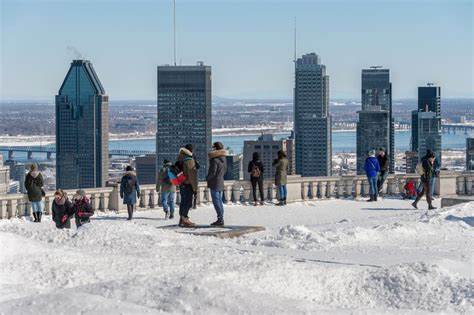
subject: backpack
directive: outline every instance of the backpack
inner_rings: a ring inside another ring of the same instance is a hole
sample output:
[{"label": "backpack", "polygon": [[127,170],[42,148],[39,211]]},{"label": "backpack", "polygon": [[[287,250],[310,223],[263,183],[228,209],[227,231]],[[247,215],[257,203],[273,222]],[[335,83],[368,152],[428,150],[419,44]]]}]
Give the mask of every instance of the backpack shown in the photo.
[{"label": "backpack", "polygon": [[415,170],[418,175],[423,176],[425,172],[423,166],[422,162],[421,161],[417,163]]},{"label": "backpack", "polygon": [[128,177],[127,175],[124,187],[125,192],[130,193],[132,193],[134,191],[136,183],[136,181],[134,177]]},{"label": "backpack", "polygon": [[261,173],[260,168],[256,165],[254,164],[252,167],[250,175],[252,176],[250,177],[254,177],[256,178],[260,177]]}]

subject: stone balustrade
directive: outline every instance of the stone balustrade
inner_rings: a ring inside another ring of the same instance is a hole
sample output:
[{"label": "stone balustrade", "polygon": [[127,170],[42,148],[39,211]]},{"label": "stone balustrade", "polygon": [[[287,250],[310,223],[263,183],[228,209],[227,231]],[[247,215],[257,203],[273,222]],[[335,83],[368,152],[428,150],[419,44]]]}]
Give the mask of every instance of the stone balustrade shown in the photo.
[{"label": "stone balustrade", "polygon": [[[369,190],[368,179],[364,176],[303,177],[291,174],[288,178],[287,187],[288,193],[287,202],[314,200],[323,200],[331,198],[354,198],[367,197]],[[448,171],[442,171],[436,183],[435,191],[439,196],[472,195],[472,185],[474,177],[474,173],[463,173]],[[85,189],[87,195],[91,201],[94,211],[126,211],[126,206],[122,204],[118,186],[101,188]],[[31,206],[24,194],[9,194],[0,196],[0,218],[7,218],[31,215]],[[224,204],[251,204],[253,201],[251,185],[249,181],[225,181],[223,196]],[[388,176],[382,191],[386,195],[401,195],[404,191],[403,187],[408,180],[413,179],[417,184],[421,181],[419,176],[415,174],[397,174]],[[136,210],[158,209],[161,205],[161,194],[155,191],[155,185],[141,185],[141,196]],[[210,194],[205,182],[200,182],[196,202],[196,206],[211,204]],[[264,180],[264,197],[267,202],[272,202],[278,200],[277,191],[272,180]],[[48,191],[44,199],[45,213],[50,214],[54,191]],[[179,189],[175,196],[177,206],[180,202]],[[70,197],[74,194],[74,190],[66,191]]]}]

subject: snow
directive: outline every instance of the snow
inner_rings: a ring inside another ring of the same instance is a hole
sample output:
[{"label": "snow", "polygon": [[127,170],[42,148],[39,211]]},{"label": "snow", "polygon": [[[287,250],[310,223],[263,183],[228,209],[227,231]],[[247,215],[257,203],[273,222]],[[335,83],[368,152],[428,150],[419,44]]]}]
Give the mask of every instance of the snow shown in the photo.
[{"label": "snow", "polygon": [[[78,229],[58,230],[48,217],[38,224],[22,219],[0,220],[0,314],[49,314],[180,313],[218,314],[227,313],[261,313],[381,314],[474,313],[473,243],[474,239],[474,202],[432,211],[412,209],[409,201],[385,198],[377,203],[367,203],[362,200],[333,200],[295,203],[284,207],[268,205],[262,206],[226,205],[226,223],[234,225],[262,225],[267,230],[232,239],[188,235],[158,228],[175,222],[164,220],[162,211],[154,210],[136,213],[133,222],[125,221],[125,214],[105,213],[96,215],[91,223]],[[210,205],[190,211],[191,219],[200,224],[212,222],[216,214]],[[427,205],[420,203],[420,209]]]}]

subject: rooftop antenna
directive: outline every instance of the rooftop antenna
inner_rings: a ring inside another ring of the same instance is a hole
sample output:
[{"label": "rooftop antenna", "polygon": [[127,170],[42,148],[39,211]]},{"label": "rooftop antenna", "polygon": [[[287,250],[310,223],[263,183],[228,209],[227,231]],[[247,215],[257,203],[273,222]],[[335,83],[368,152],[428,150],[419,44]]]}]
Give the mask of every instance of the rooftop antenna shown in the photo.
[{"label": "rooftop antenna", "polygon": [[297,54],[297,38],[296,21],[296,15],[294,18],[294,60],[293,60],[295,64],[295,68],[296,70]]},{"label": "rooftop antenna", "polygon": [[174,55],[174,66],[176,66],[176,0],[173,0],[173,37]]},{"label": "rooftop antenna", "polygon": [[437,85],[435,84],[437,83],[427,83],[427,86],[430,87]]},{"label": "rooftop antenna", "polygon": [[371,69],[375,69],[375,70],[384,67],[382,66],[370,66]]}]

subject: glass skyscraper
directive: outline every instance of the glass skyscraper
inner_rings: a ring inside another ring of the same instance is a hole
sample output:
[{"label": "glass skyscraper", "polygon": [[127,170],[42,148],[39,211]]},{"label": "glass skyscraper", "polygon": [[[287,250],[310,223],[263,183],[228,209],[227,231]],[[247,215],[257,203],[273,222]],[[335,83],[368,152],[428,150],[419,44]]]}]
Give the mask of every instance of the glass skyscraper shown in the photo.
[{"label": "glass skyscraper", "polygon": [[208,154],[212,147],[212,120],[211,67],[199,62],[196,66],[158,66],[157,71],[157,127],[156,142],[157,168],[161,167],[164,159],[176,161],[180,148],[189,143],[193,144],[196,158],[200,165],[198,174],[200,180],[204,180],[207,174]]},{"label": "glass skyscraper", "polygon": [[73,60],[66,76],[56,96],[56,184],[58,188],[67,189],[104,187],[108,177],[108,97],[90,61],[86,60]]},{"label": "glass skyscraper", "polygon": [[326,73],[325,65],[321,65],[319,56],[314,53],[310,53],[304,55],[296,60],[295,75],[294,104],[295,158],[296,156],[296,173],[305,176],[330,176],[332,167],[332,145],[331,136],[332,126],[328,108],[329,102],[329,77]]},{"label": "glass skyscraper", "polygon": [[418,87],[418,109],[413,111],[412,112],[412,127],[411,148],[413,152],[418,152],[418,158],[421,159],[426,154],[426,150],[430,149],[434,152],[440,164],[441,164],[441,137],[441,104],[440,87],[431,85]]},{"label": "glass skyscraper", "polygon": [[359,121],[357,125],[357,174],[365,174],[364,167],[364,163],[369,150],[384,147],[390,159],[390,173],[394,173],[394,121],[392,115],[392,88],[390,80],[389,69],[379,69],[379,67],[373,67],[370,69],[362,69],[362,83],[361,96],[362,110],[358,112],[359,116]]}]

